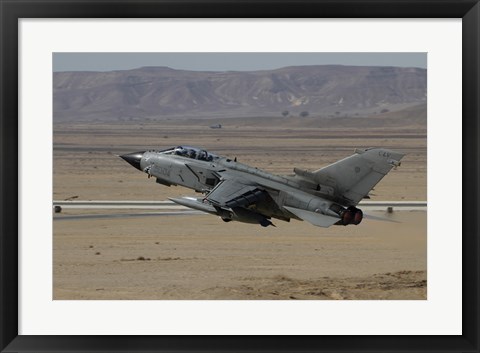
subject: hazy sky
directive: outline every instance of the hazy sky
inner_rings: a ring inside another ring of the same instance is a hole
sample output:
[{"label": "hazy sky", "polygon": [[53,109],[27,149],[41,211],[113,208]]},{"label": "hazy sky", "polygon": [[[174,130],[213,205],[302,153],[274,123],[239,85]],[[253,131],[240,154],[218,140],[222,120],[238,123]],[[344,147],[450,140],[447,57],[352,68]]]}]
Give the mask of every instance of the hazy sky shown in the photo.
[{"label": "hazy sky", "polygon": [[320,65],[331,64],[365,66],[394,66],[427,68],[427,53],[271,53],[223,53],[218,53],[53,53],[53,71],[100,71],[125,70],[148,66],[165,66],[175,69],[202,71],[246,71],[274,69],[288,66],[309,65]]}]

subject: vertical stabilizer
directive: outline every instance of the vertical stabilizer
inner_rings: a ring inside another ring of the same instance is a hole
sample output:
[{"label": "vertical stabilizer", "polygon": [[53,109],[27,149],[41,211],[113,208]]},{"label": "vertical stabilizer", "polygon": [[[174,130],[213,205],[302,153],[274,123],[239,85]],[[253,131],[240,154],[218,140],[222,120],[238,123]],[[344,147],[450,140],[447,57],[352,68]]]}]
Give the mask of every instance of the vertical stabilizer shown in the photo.
[{"label": "vertical stabilizer", "polygon": [[317,183],[333,187],[336,195],[344,204],[355,205],[359,203],[369,192],[392,168],[400,165],[400,161],[405,154],[387,149],[377,148],[372,148],[364,150],[355,149],[355,154],[311,173]]}]

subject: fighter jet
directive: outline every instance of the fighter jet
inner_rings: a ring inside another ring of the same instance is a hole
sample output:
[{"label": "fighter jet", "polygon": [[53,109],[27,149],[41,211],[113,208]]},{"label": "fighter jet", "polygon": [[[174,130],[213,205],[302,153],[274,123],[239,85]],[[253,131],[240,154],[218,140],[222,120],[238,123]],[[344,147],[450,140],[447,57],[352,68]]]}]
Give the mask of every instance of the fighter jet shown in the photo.
[{"label": "fighter jet", "polygon": [[287,221],[294,219],[307,221],[318,227],[359,225],[364,217],[363,212],[356,206],[391,169],[398,167],[404,154],[391,150],[379,148],[356,149],[354,154],[323,168],[313,171],[294,168],[294,174],[285,176],[276,175],[241,163],[236,160],[216,155],[195,147],[179,146],[163,150],[153,150],[136,152],[119,156],[135,168],[155,178],[157,183],[168,186],[184,186],[204,195],[200,197],[169,198],[175,203],[218,216],[225,222],[236,221],[258,224],[264,227],[273,225],[272,219]]}]

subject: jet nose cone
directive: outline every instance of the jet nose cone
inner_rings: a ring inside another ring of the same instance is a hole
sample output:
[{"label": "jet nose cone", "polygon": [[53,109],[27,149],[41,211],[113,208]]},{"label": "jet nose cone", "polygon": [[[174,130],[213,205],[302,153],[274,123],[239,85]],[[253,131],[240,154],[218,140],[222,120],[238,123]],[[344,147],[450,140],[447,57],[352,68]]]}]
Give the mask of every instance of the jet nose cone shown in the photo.
[{"label": "jet nose cone", "polygon": [[142,158],[145,151],[140,151],[138,152],[131,153],[129,154],[121,155],[120,157],[134,167],[139,170],[141,170],[140,162]]}]

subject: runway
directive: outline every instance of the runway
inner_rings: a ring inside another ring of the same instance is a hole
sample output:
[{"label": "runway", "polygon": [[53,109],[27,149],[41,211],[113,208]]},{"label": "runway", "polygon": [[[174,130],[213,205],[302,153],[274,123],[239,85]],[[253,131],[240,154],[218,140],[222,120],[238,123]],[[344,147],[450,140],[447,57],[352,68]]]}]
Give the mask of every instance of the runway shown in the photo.
[{"label": "runway", "polygon": [[[60,206],[60,212],[55,212],[53,219],[55,221],[83,220],[102,219],[128,218],[149,217],[175,216],[198,215],[206,214],[206,213],[185,207],[168,200],[160,201],[112,201],[90,200],[76,200],[74,201],[53,201],[53,207]],[[364,201],[358,205],[363,211],[371,212],[427,211],[427,201]],[[158,212],[148,212],[144,211],[140,212],[120,213],[86,214],[62,214],[61,211],[65,209],[117,210],[155,210]]]},{"label": "runway", "polygon": [[54,216],[52,220],[59,221],[85,220],[102,219],[128,218],[149,217],[174,216],[179,216],[196,215],[205,214],[204,212],[193,210],[184,210],[182,211],[177,211],[147,212],[132,213],[120,214],[88,214],[66,215],[62,215]]},{"label": "runway", "polygon": [[[114,201],[92,200],[83,200],[63,201],[57,200],[53,202],[53,207],[58,206],[62,208],[81,209],[152,209],[163,210],[165,209],[188,210],[188,208],[177,204],[169,200],[157,201]],[[411,210],[421,211],[425,211],[427,207],[427,201],[363,201],[357,206],[366,210],[387,210],[390,206],[396,210],[413,211]]]}]

